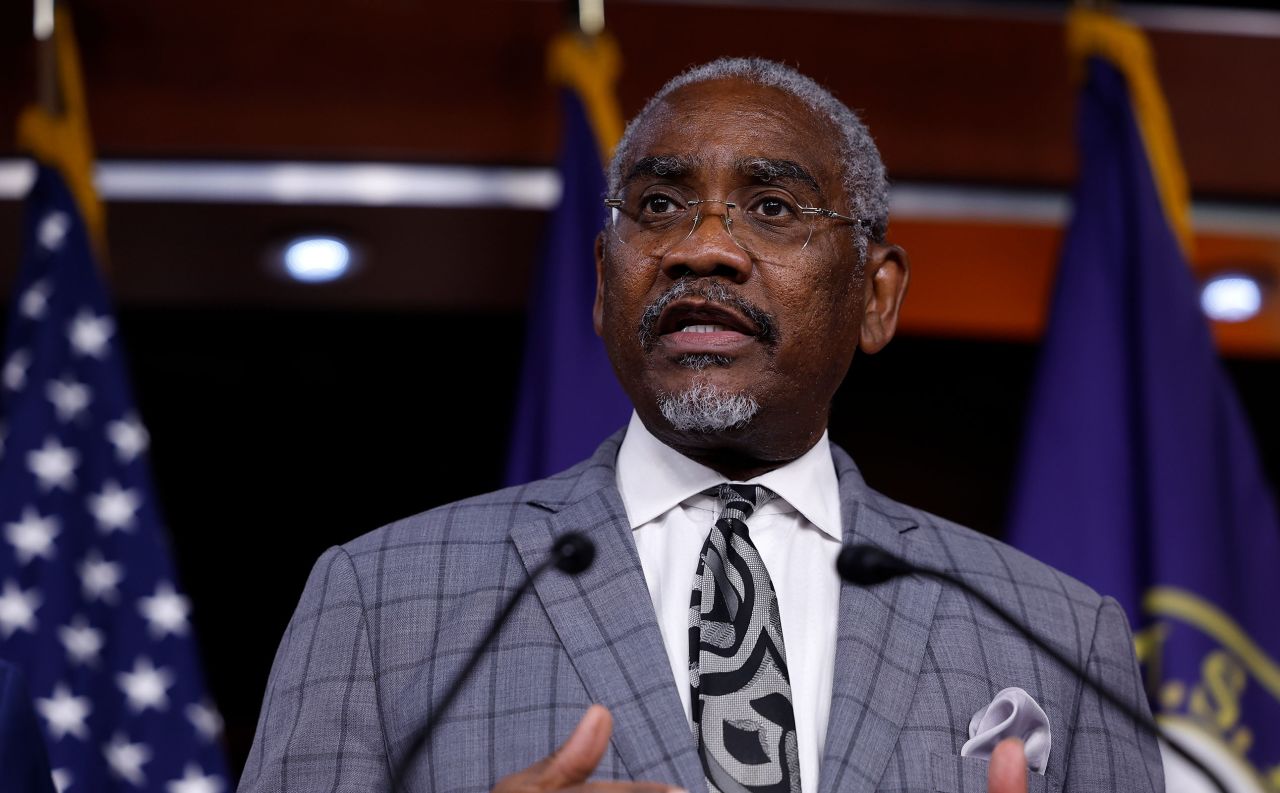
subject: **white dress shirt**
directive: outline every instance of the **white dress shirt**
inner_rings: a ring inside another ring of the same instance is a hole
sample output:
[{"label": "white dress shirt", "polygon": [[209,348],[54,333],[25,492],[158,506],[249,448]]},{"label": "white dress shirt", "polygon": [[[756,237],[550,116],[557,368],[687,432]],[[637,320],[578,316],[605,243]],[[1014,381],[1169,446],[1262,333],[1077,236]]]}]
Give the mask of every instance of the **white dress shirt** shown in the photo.
[{"label": "white dress shirt", "polygon": [[[748,523],[751,538],[765,564],[778,599],[795,716],[803,793],[818,792],[818,771],[830,709],[836,643],[839,581],[834,565],[843,539],[837,479],[826,432],[817,444],[797,460],[749,481],[771,489],[778,496],[754,512]],[[723,475],[686,457],[654,438],[634,412],[617,458],[617,480],[673,674],[687,718],[691,720],[688,623],[691,592],[700,552],[717,516],[717,499],[701,492],[728,480]]]}]

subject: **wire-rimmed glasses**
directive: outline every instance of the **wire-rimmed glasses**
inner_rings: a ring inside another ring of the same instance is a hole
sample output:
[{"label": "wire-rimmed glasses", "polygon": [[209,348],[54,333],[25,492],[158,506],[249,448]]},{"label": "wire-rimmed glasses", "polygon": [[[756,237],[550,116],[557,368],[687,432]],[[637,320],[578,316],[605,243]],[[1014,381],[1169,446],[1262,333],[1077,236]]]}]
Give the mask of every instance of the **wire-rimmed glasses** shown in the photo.
[{"label": "wire-rimmed glasses", "polygon": [[692,235],[704,217],[704,208],[708,205],[721,205],[725,210],[718,215],[735,244],[752,253],[762,255],[790,253],[807,247],[819,218],[832,219],[854,224],[866,229],[870,225],[861,219],[841,214],[829,209],[805,205],[784,189],[767,185],[749,185],[735,189],[723,199],[703,199],[689,188],[671,184],[656,184],[628,191],[621,196],[606,198],[603,205],[611,210],[609,223],[613,232],[620,241],[646,255],[661,256]]}]

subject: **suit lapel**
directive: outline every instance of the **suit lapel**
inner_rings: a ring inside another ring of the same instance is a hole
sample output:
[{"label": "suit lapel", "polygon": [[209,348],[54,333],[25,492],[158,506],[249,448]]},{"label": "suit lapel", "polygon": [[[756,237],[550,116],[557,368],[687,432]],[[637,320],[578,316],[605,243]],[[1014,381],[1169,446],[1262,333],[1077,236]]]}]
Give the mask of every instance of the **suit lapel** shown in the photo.
[{"label": "suit lapel", "polygon": [[[831,708],[820,777],[820,793],[873,790],[883,775],[913,699],[939,592],[938,583],[918,577],[903,577],[869,589],[842,582],[838,620],[838,634]],[[845,543],[871,543],[892,553],[924,564],[933,561],[920,556],[928,551],[909,540],[916,521],[891,502],[868,489],[849,457],[840,449],[832,447],[839,479]]]},{"label": "suit lapel", "polygon": [[[571,531],[582,532],[597,545],[594,566],[575,578],[551,570],[535,584],[536,592],[571,660],[593,700],[608,707],[614,718],[613,744],[630,774],[635,778],[677,784],[688,790],[699,790],[705,785],[693,738],[673,680],[649,594],[621,499],[613,480],[612,456],[605,465],[592,465],[583,474],[564,506],[541,501],[541,507],[557,510],[545,519],[517,526],[510,534],[527,568],[531,569],[545,558],[553,537]],[[616,456],[616,441],[601,448],[611,447]]]},{"label": "suit lapel", "polygon": [[[531,493],[529,500],[552,513],[545,518],[515,526],[510,535],[527,569],[542,562],[554,537],[569,531],[581,532],[596,542],[597,554],[593,568],[574,578],[550,570],[534,588],[571,660],[593,700],[611,709],[615,722],[612,743],[632,777],[675,784],[689,790],[701,790],[705,783],[696,748],[677,692],[622,502],[613,478],[620,433],[606,442],[582,471],[566,497],[561,489],[555,499],[541,500]],[[874,790],[890,759],[912,702],[939,593],[938,583],[917,577],[905,577],[869,589],[842,583],[832,701],[821,768],[820,793]],[[898,506],[867,488],[849,456],[833,445],[842,506],[844,543],[868,542],[919,564],[944,567],[928,543],[910,541],[916,521]]]}]

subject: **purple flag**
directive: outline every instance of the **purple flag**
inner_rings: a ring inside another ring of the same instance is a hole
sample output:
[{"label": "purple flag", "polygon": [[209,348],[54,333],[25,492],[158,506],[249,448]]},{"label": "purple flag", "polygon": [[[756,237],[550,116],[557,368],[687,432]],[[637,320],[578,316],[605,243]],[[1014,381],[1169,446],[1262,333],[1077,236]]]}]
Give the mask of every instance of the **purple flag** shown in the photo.
[{"label": "purple flag", "polygon": [[616,379],[601,340],[594,333],[591,314],[596,282],[593,246],[604,219],[605,182],[597,142],[578,94],[566,89],[561,91],[564,122],[559,167],[563,188],[560,204],[551,217],[550,227],[530,309],[521,384],[506,479],[512,485],[548,476],[588,457],[607,436],[624,425],[632,408]]},{"label": "purple flag", "polygon": [[1124,71],[1107,58],[1091,56],[1079,108],[1080,170],[1037,380],[1030,408],[1019,481],[1011,515],[1011,542],[1120,601],[1133,624],[1154,712],[1165,727],[1192,740],[1208,762],[1231,778],[1280,781],[1280,586],[1280,524],[1240,405],[1218,359],[1198,301],[1198,288],[1163,209]]}]

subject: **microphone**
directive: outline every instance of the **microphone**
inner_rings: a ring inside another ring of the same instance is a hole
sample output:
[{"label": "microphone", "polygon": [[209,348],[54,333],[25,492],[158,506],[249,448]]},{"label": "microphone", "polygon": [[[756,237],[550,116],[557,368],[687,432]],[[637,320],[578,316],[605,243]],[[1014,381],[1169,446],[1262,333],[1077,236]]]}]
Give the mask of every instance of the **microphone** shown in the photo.
[{"label": "microphone", "polygon": [[479,644],[474,649],[450,686],[448,692],[426,720],[415,732],[399,762],[393,764],[390,790],[395,791],[400,788],[403,778],[416,756],[429,741],[437,726],[472,673],[481,657],[493,642],[523,596],[540,576],[553,566],[562,572],[575,576],[587,570],[593,564],[596,554],[595,545],[588,537],[576,532],[568,532],[557,537],[547,558],[533,569],[517,589],[513,592]]},{"label": "microphone", "polygon": [[873,586],[903,575],[919,575],[936,579],[959,589],[980,602],[1030,642],[1079,679],[1104,700],[1131,719],[1149,734],[1162,741],[1210,780],[1220,793],[1229,793],[1223,781],[1201,761],[1159,727],[1152,718],[1119,697],[1088,676],[1086,672],[974,586],[949,572],[917,566],[877,547],[867,544],[844,545],[838,556],[836,567],[842,580],[864,587]]}]

